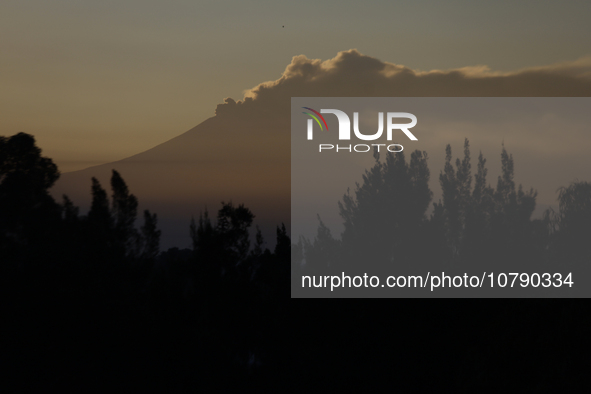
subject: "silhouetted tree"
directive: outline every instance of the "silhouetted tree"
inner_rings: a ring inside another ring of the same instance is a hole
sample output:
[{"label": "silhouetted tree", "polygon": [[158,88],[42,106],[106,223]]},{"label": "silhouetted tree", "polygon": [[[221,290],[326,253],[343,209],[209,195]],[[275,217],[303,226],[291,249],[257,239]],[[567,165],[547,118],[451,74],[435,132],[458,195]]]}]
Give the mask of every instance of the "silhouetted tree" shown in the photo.
[{"label": "silhouetted tree", "polygon": [[363,184],[357,184],[354,198],[348,190],[339,204],[340,215],[344,220],[344,231],[342,235],[343,247],[343,256],[349,260],[356,270],[362,269],[367,270],[368,263],[375,269],[383,269],[393,262],[401,263],[420,260],[421,243],[420,234],[426,222],[425,214],[433,195],[428,185],[430,173],[428,168],[426,152],[414,151],[411,155],[410,162],[406,163],[404,153],[387,153],[385,162],[381,162],[379,153],[374,150],[375,165],[363,175]]},{"label": "silhouetted tree", "polygon": [[62,206],[63,212],[63,218],[66,223],[74,223],[78,221],[79,217],[79,208],[75,206],[69,197],[63,194],[63,202]]},{"label": "silhouetted tree", "polygon": [[333,238],[328,228],[321,222],[315,240],[302,239],[302,253],[306,263],[305,267],[292,267],[296,272],[321,273],[326,267],[338,264],[349,272],[379,272],[394,263],[398,272],[405,269],[415,272],[422,265],[430,268],[475,267],[492,263],[497,267],[513,267],[526,262],[543,263],[546,259],[544,249],[547,245],[548,230],[544,220],[530,220],[535,207],[536,192],[532,189],[526,192],[514,183],[514,161],[503,145],[501,156],[501,172],[495,189],[487,184],[486,160],[480,152],[476,174],[472,175],[469,140],[465,139],[462,159],[453,160],[451,146],[447,145],[444,167],[439,178],[442,191],[442,201],[433,204],[434,209],[429,220],[424,215],[433,195],[428,186],[429,174],[426,152],[412,152],[410,163],[406,163],[403,153],[388,154],[385,162],[380,162],[378,153],[374,151],[375,165],[364,173],[362,184],[357,184],[354,197],[348,189],[338,207],[345,226],[341,241]]},{"label": "silhouetted tree", "polygon": [[495,208],[491,220],[492,239],[495,243],[493,256],[501,262],[505,262],[509,265],[515,267],[515,263],[524,261],[530,252],[532,231],[531,216],[535,208],[535,200],[538,193],[531,189],[525,193],[521,185],[516,191],[514,180],[514,164],[512,155],[509,155],[503,145],[501,157],[502,173],[499,177],[494,195]]},{"label": "silhouetted tree", "polygon": [[223,240],[223,245],[225,249],[232,253],[234,261],[240,261],[246,258],[250,248],[249,229],[252,224],[254,217],[251,211],[242,204],[235,208],[232,203],[222,203],[223,207],[218,211],[217,220],[217,230],[220,236]]},{"label": "silhouetted tree", "polygon": [[581,234],[584,239],[591,231],[590,222],[591,224],[591,183],[587,182],[573,182],[570,186],[559,188],[559,222],[560,230],[573,234]]},{"label": "silhouetted tree", "polygon": [[112,195],[111,215],[113,219],[114,227],[114,238],[118,246],[124,250],[127,256],[137,256],[139,253],[139,235],[134,225],[137,215],[138,199],[132,194],[130,194],[127,186],[120,174],[115,170],[113,170],[111,179]]},{"label": "silhouetted tree", "polygon": [[462,239],[460,247],[461,251],[460,262],[462,264],[474,267],[484,262],[481,257],[485,250],[487,256],[490,252],[491,227],[490,229],[491,218],[494,211],[494,189],[487,184],[487,174],[486,161],[481,151],[478,158],[477,171],[474,177],[474,187],[467,199],[466,209],[464,212],[464,223]]},{"label": "silhouetted tree", "polygon": [[0,183],[5,187],[13,185],[19,188],[14,190],[25,189],[29,192],[34,192],[42,194],[48,190],[57,180],[60,174],[56,166],[50,158],[41,157],[41,151],[35,144],[35,140],[33,136],[22,132],[8,138],[0,136]]},{"label": "silhouetted tree", "polygon": [[102,187],[97,179],[93,177],[91,190],[92,198],[91,207],[87,217],[94,236],[105,246],[109,241],[110,234],[113,228],[113,220],[111,215],[106,191]]},{"label": "silhouetted tree", "polygon": [[551,229],[550,251],[554,269],[563,272],[575,271],[577,278],[588,276],[591,271],[591,183],[587,182],[576,181],[567,187],[558,188],[559,213],[546,220]]},{"label": "silhouetted tree", "polygon": [[311,242],[305,238],[300,238],[300,242],[305,260],[306,274],[323,274],[327,268],[333,269],[339,264],[344,262],[338,258],[341,256],[341,241],[334,238],[330,229],[326,226],[318,215],[319,226],[317,230],[317,234]]},{"label": "silhouetted tree", "polygon": [[284,261],[288,261],[290,257],[291,253],[291,241],[288,235],[287,236],[287,231],[284,223],[282,223],[281,227],[277,227],[276,232],[277,235],[276,240],[276,245],[274,251],[277,258]]},{"label": "silhouetted tree", "polygon": [[[276,345],[285,328],[288,264],[291,242],[284,224],[277,228],[277,242],[273,253],[265,248],[262,233],[258,229],[252,251],[249,235],[254,216],[247,207],[223,203],[213,224],[206,211],[190,228],[194,250],[170,250],[159,255],[160,231],[157,227],[157,216],[146,209],[143,213],[143,224],[136,228],[138,202],[117,170],[111,176],[111,199],[95,177],[91,183],[92,204],[85,216],[66,195],[58,205],[47,192],[60,174],[51,160],[41,157],[32,137],[22,133],[9,138],[0,137],[0,266],[12,304],[8,312],[12,317],[7,334],[15,349],[3,348],[3,354],[15,368],[36,376],[36,391],[67,376],[87,382],[93,379],[94,371],[104,371],[104,364],[115,371],[134,366],[124,377],[136,386],[151,385],[134,370],[149,371],[149,382],[175,381],[172,376],[181,377],[178,387],[191,387],[223,372],[229,381],[260,373],[261,365],[272,375],[277,373],[276,361],[287,353]],[[113,376],[106,373],[101,381],[108,386]],[[201,374],[193,381],[196,371]]]},{"label": "silhouetted tree", "polygon": [[446,159],[443,172],[440,175],[440,182],[442,190],[443,203],[446,238],[449,246],[451,250],[452,256],[456,257],[459,252],[459,245],[461,229],[460,207],[459,196],[458,183],[452,163],[452,155],[451,146],[447,144],[446,151]]},{"label": "silhouetted tree", "polygon": [[[0,254],[24,260],[41,257],[44,253],[43,249],[51,246],[61,215],[61,208],[47,192],[59,177],[59,171],[51,159],[41,156],[41,150],[36,146],[34,137],[24,133],[19,133],[11,137],[0,137]],[[26,247],[25,254],[18,254],[15,248]]]},{"label": "silhouetted tree", "polygon": [[141,229],[141,233],[143,242],[143,250],[140,256],[144,259],[150,260],[154,260],[158,256],[159,252],[160,239],[161,231],[157,227],[157,214],[151,214],[149,210],[144,210],[144,223]]},{"label": "silhouetted tree", "polygon": [[257,225],[256,227],[255,242],[254,246],[252,250],[252,255],[256,257],[261,255],[263,252],[264,239],[261,231],[259,227]]},{"label": "silhouetted tree", "polygon": [[207,248],[212,246],[214,242],[215,231],[210,219],[207,208],[204,213],[200,214],[198,227],[195,223],[194,218],[191,219],[190,230],[190,234],[194,251],[203,250]]},{"label": "silhouetted tree", "polygon": [[[252,246],[249,237],[254,215],[248,208],[224,203],[212,221],[206,211],[189,225],[194,250],[171,249],[158,255],[160,233],[156,215],[144,210],[142,226],[135,228],[138,203],[117,171],[113,171],[111,200],[96,178],[92,180],[92,205],[85,217],[66,195],[60,206],[49,196],[48,189],[59,175],[51,160],[41,157],[32,137],[22,133],[9,139],[0,136],[0,267],[10,301],[6,335],[13,345],[2,350],[11,367],[35,377],[34,381],[21,381],[21,385],[36,385],[35,392],[64,383],[83,386],[92,381],[109,386],[112,380],[120,384],[123,370],[130,387],[170,388],[186,391],[210,379],[222,391],[224,383],[237,380],[244,382],[280,375],[292,361],[293,349],[283,345],[286,327],[292,327],[292,309],[286,307],[287,264],[291,257],[291,276],[322,272],[326,269],[352,267],[373,274],[380,274],[369,269],[383,263],[389,274],[400,273],[399,266],[431,263],[524,258],[529,261],[541,261],[550,252],[552,264],[585,273],[591,259],[591,184],[578,181],[559,191],[560,213],[540,221],[529,219],[535,205],[535,192],[516,187],[513,178],[513,158],[502,149],[502,173],[496,189],[487,186],[485,160],[480,153],[477,170],[472,182],[469,147],[465,141],[463,160],[452,161],[450,148],[442,176],[445,187],[443,201],[436,204],[429,220],[424,216],[432,196],[428,187],[429,173],[425,152],[413,151],[408,164],[402,154],[388,155],[383,163],[376,153],[374,166],[368,170],[353,194],[347,193],[339,207],[346,226],[342,236],[350,245],[332,236],[329,228],[320,221],[317,235],[312,242],[302,239],[292,245],[285,225],[277,226],[274,252],[264,248],[264,240],[258,227]],[[479,337],[481,329],[490,334],[531,310],[527,305],[507,316],[505,307],[475,331],[446,332],[437,338]],[[308,367],[307,353],[300,351],[295,360]],[[496,351],[494,343],[480,349],[491,355]],[[447,309],[438,314],[436,322],[449,318]],[[472,366],[472,359],[468,356],[459,365]],[[454,353],[456,345],[449,345],[444,355]],[[430,327],[428,318],[415,327]],[[451,238],[450,225],[458,229]],[[350,349],[343,347],[343,360]],[[323,348],[330,354],[331,342]],[[370,315],[361,313],[363,322]],[[216,380],[222,371],[223,381]]]},{"label": "silhouetted tree", "polygon": [[474,187],[472,188],[469,142],[466,138],[464,145],[464,160],[456,159],[456,170],[451,166],[452,156],[450,145],[446,146],[446,160],[440,179],[443,195],[443,201],[441,205],[436,204],[432,222],[443,221],[446,241],[452,261],[463,265],[496,262],[497,264],[519,261],[532,256],[535,248],[539,247],[533,234],[541,228],[541,223],[531,221],[531,215],[535,207],[536,192],[532,189],[524,193],[521,184],[516,191],[514,179],[514,161],[503,146],[501,155],[502,173],[499,177],[496,189],[487,186],[486,177],[487,173],[486,162],[481,152],[478,159],[477,172],[474,177]]}]

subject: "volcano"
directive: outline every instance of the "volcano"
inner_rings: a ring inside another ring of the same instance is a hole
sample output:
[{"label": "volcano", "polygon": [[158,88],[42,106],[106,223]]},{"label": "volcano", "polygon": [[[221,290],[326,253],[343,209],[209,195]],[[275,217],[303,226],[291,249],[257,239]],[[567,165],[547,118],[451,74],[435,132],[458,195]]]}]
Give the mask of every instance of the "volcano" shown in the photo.
[{"label": "volcano", "polygon": [[231,202],[236,205],[243,204],[255,214],[254,224],[260,227],[268,248],[275,244],[275,228],[283,223],[290,229],[290,160],[289,115],[246,110],[222,111],[227,106],[237,107],[233,100],[227,99],[225,104],[219,106],[215,116],[208,119],[186,132],[153,148],[125,159],[63,174],[52,190],[54,197],[60,202],[64,193],[85,213],[91,205],[91,178],[96,177],[109,193],[112,170],[117,170],[126,182],[129,189],[139,200],[138,219],[143,209],[148,209],[157,214],[159,227],[162,231],[161,250],[171,247],[190,247],[189,228],[190,220],[206,210],[214,217],[223,202]]}]

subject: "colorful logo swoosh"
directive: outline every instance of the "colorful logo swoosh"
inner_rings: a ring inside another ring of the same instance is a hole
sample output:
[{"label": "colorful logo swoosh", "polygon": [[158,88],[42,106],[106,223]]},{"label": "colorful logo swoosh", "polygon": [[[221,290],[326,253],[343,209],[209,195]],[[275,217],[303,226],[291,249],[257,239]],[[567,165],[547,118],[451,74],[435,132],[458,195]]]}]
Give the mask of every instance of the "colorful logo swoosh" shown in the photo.
[{"label": "colorful logo swoosh", "polygon": [[303,113],[310,116],[318,123],[321,128],[322,131],[323,129],[323,128],[322,124],[318,118],[319,117],[322,121],[328,132],[328,127],[326,122],[324,118],[320,113],[313,109],[308,107],[301,107],[303,108],[313,112],[314,114],[307,112],[301,112]]}]

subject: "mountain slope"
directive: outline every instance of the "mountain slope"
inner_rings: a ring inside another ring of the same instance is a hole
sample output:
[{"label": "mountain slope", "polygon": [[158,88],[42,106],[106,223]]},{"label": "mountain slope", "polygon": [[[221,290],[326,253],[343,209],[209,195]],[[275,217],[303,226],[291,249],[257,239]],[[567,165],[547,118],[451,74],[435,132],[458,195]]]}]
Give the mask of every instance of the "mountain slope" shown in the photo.
[{"label": "mountain slope", "polygon": [[122,175],[132,193],[138,197],[141,209],[148,209],[158,214],[159,226],[163,231],[161,244],[162,250],[172,246],[188,247],[190,243],[189,235],[189,223],[192,215],[197,217],[206,207],[214,217],[222,201],[231,201],[235,204],[244,203],[255,215],[255,223],[262,227],[268,247],[274,243],[274,228],[284,222],[289,229],[290,194],[289,118],[275,116],[272,120],[260,114],[251,113],[238,116],[218,115],[208,119],[192,129],[149,150],[122,160],[63,174],[51,192],[59,201],[65,193],[85,212],[90,205],[90,194],[91,178],[96,177],[109,192],[111,171],[115,169]]}]

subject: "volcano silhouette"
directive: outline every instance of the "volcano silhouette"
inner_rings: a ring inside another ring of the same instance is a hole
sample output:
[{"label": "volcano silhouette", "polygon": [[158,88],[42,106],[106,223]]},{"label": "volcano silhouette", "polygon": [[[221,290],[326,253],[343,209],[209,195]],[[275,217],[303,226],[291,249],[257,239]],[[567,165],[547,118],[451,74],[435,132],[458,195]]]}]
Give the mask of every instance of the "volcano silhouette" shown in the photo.
[{"label": "volcano silhouette", "polygon": [[[183,248],[190,245],[189,226],[192,215],[197,219],[200,213],[207,209],[214,218],[223,201],[246,205],[255,215],[255,224],[261,228],[268,247],[274,246],[275,226],[284,223],[289,229],[290,219],[290,160],[289,115],[240,110],[221,113],[218,105],[218,113],[190,130],[153,148],[122,160],[63,174],[51,192],[59,202],[65,193],[85,213],[89,207],[91,200],[91,178],[96,177],[110,194],[110,177],[113,169],[117,170],[125,180],[131,192],[139,198],[140,210],[149,209],[158,215],[159,226],[162,230],[161,249],[175,246]],[[225,105],[231,104],[236,105],[231,99],[227,99]]]}]

